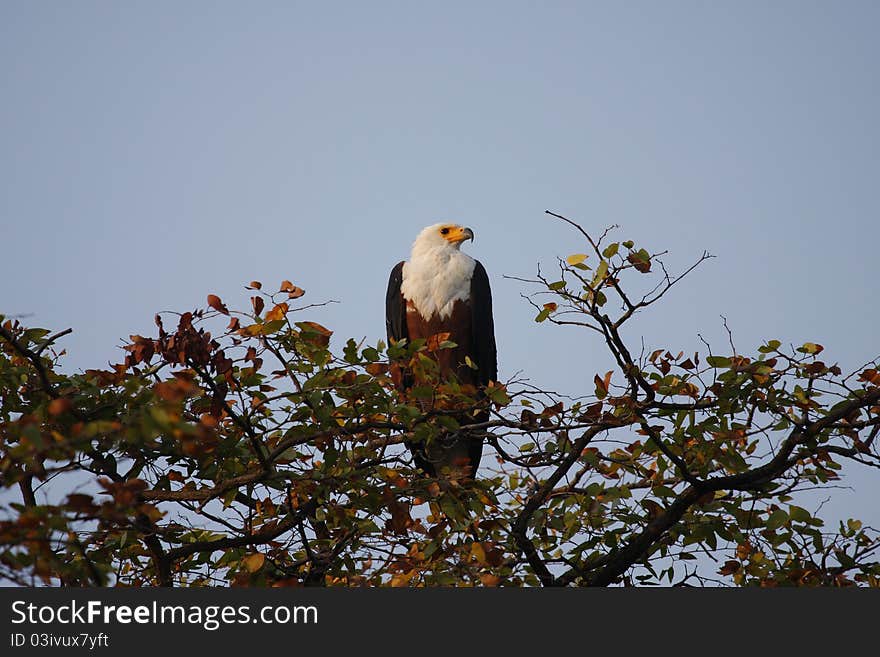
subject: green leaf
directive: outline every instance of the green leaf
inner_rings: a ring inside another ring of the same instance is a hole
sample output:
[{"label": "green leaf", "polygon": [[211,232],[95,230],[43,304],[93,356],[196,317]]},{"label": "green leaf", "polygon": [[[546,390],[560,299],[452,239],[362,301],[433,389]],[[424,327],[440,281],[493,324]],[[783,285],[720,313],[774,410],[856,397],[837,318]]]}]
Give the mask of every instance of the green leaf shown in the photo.
[{"label": "green leaf", "polygon": [[805,509],[801,507],[793,505],[789,505],[789,514],[792,520],[805,523],[809,522],[812,518],[811,514]]},{"label": "green leaf", "polygon": [[438,423],[446,429],[452,431],[457,431],[460,426],[459,422],[451,416],[441,415],[437,417]]},{"label": "green leaf", "polygon": [[631,240],[627,240],[623,242],[622,243],[623,246],[628,249],[632,249],[635,243]]},{"label": "green leaf", "polygon": [[486,388],[486,393],[491,401],[501,406],[504,406],[510,403],[510,398],[507,394],[504,388],[492,386]]},{"label": "green leaf", "polygon": [[592,286],[595,287],[602,283],[607,275],[608,269],[608,263],[606,260],[602,260],[597,268],[593,279],[591,283]]},{"label": "green leaf", "polygon": [[550,290],[557,291],[563,289],[566,285],[566,280],[561,280],[549,284],[548,287]]},{"label": "green leaf", "polygon": [[604,249],[603,254],[604,258],[610,258],[617,254],[619,247],[619,243],[613,243]]},{"label": "green leaf", "polygon": [[778,340],[769,340],[766,345],[759,347],[758,351],[765,354],[770,353],[777,350],[781,346],[781,342]]},{"label": "green leaf", "polygon": [[545,321],[549,316],[552,311],[548,308],[543,308],[538,314],[535,318],[535,321],[539,323]]},{"label": "green leaf", "polygon": [[727,357],[719,356],[710,356],[706,358],[707,364],[715,368],[729,368],[731,365],[731,359]]},{"label": "green leaf", "polygon": [[344,356],[345,361],[351,364],[357,364],[359,361],[356,342],[352,339],[348,339],[348,340],[343,350]]},{"label": "green leaf", "polygon": [[788,521],[788,515],[783,509],[777,509],[770,514],[765,524],[767,529],[775,530],[785,525]]}]

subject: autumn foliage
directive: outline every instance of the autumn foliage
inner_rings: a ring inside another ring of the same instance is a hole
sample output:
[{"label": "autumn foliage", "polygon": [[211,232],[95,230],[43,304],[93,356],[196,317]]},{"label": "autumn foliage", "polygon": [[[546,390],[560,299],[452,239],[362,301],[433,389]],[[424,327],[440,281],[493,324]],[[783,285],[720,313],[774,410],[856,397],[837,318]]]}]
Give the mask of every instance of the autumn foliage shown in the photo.
[{"label": "autumn foliage", "polygon": [[[595,237],[561,216],[575,232],[570,256],[529,283],[538,323],[576,326],[594,349],[605,348],[617,366],[608,372],[591,373],[575,402],[512,380],[491,385],[479,400],[454,381],[438,380],[428,353],[449,343],[366,344],[333,339],[331,330],[310,320],[303,290],[287,280],[269,290],[255,280],[247,286],[249,300],[208,295],[204,309],[156,315],[154,335],[129,337],[123,362],[111,368],[66,373],[58,349],[67,331],[55,334],[0,317],[0,578],[23,585],[215,585],[470,586],[688,584],[877,586],[880,581],[877,533],[853,518],[830,527],[798,497],[803,489],[838,485],[843,467],[879,467],[880,371],[876,360],[853,372],[843,372],[815,342],[789,348],[772,338],[747,355],[724,349],[685,354],[661,345],[633,348],[620,330],[638,312],[648,312],[693,268],[675,277],[666,271],[661,256],[630,242]],[[451,430],[487,440],[482,467],[475,481],[428,477],[413,466],[403,441],[430,441]],[[420,383],[405,400],[392,384],[389,363],[403,360],[421,375]],[[490,421],[461,426],[459,408],[489,404]]]}]

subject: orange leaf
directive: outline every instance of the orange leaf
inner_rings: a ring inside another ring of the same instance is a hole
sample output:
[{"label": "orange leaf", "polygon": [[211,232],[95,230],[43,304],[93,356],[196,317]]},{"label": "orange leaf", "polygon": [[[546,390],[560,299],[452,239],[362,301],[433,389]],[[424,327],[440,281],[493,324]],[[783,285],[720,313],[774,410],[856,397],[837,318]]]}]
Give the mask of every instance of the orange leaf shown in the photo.
[{"label": "orange leaf", "polygon": [[61,397],[52,400],[48,406],[48,411],[50,415],[55,416],[60,415],[71,410],[72,408],[72,403],[69,399]]},{"label": "orange leaf", "polygon": [[266,321],[273,321],[280,320],[284,319],[289,309],[288,304],[282,302],[282,303],[277,304],[267,313],[265,317]]},{"label": "orange leaf", "polygon": [[218,420],[215,416],[210,413],[204,413],[200,415],[200,423],[204,426],[210,428],[216,427],[218,424]]},{"label": "orange leaf", "polygon": [[437,351],[442,343],[450,339],[451,333],[447,332],[441,332],[430,336],[427,341],[427,347],[428,351]]},{"label": "orange leaf", "polygon": [[248,287],[253,289],[257,289],[257,290],[261,289],[262,285],[259,281],[251,281]]},{"label": "orange leaf", "polygon": [[252,337],[260,335],[263,333],[264,325],[262,324],[253,324],[239,329],[238,333],[243,336],[248,337]]},{"label": "orange leaf", "polygon": [[859,380],[860,381],[870,382],[877,385],[880,385],[880,373],[877,369],[869,368],[860,373]]},{"label": "orange leaf", "polygon": [[416,570],[412,569],[406,573],[400,573],[396,574],[391,578],[390,585],[392,587],[403,587],[408,585],[410,581],[416,574]]},{"label": "orange leaf", "polygon": [[737,557],[742,560],[748,558],[753,551],[752,546],[747,542],[738,545],[735,552]]},{"label": "orange leaf", "polygon": [[484,573],[480,575],[480,579],[483,585],[489,587],[496,587],[500,582],[500,578],[496,575],[488,573]]},{"label": "orange leaf", "polygon": [[248,572],[254,573],[264,566],[265,559],[265,555],[261,553],[254,553],[244,558],[242,562]]}]

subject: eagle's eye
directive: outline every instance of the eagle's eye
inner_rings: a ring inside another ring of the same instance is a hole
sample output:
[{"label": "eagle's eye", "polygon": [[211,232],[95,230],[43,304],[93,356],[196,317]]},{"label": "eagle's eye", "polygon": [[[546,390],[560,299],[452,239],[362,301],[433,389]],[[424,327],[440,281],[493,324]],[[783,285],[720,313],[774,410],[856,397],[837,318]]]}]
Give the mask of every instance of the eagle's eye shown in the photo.
[{"label": "eagle's eye", "polygon": [[442,235],[446,235],[448,234],[450,229],[448,228],[442,228],[440,232]]}]

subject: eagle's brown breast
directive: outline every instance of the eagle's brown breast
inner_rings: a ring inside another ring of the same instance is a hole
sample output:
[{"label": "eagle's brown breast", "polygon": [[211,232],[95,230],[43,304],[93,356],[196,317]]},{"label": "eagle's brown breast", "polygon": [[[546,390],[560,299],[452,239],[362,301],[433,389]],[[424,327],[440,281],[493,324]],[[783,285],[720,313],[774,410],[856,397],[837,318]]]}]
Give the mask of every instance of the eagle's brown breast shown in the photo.
[{"label": "eagle's brown breast", "polygon": [[427,319],[420,314],[411,301],[406,301],[406,324],[410,339],[428,339],[432,336],[442,333],[449,333],[449,340],[457,347],[438,350],[433,354],[439,364],[441,376],[447,377],[451,373],[463,384],[479,385],[475,371],[466,364],[465,356],[473,357],[472,312],[468,301],[459,300],[454,303],[451,316],[441,319],[436,313]]}]

